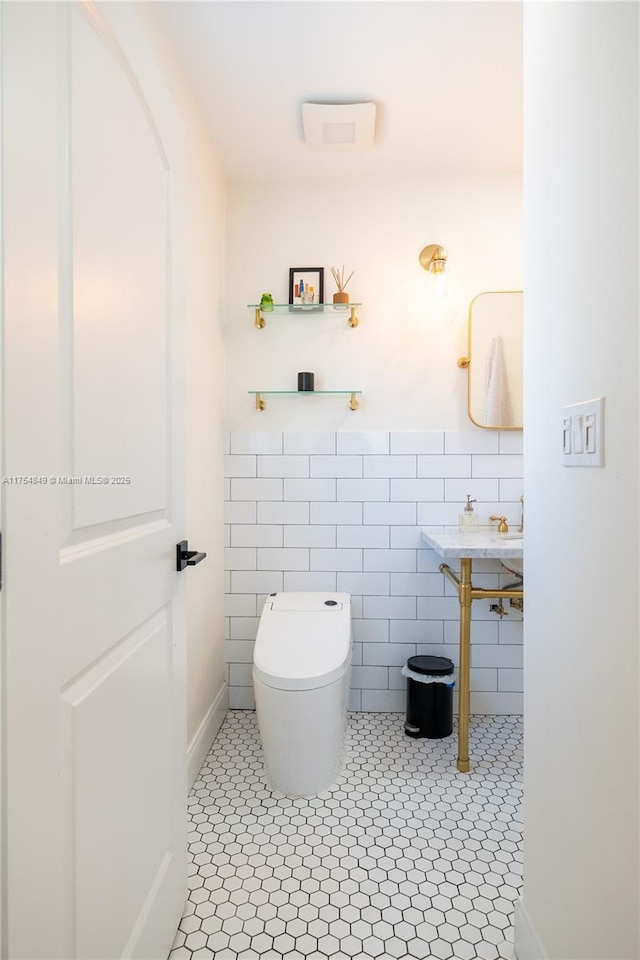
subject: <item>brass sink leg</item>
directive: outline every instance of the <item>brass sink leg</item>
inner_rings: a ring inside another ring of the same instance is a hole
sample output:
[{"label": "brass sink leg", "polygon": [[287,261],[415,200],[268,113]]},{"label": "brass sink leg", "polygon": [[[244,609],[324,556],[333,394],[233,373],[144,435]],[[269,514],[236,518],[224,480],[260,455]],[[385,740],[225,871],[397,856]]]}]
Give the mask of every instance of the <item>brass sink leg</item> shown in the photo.
[{"label": "brass sink leg", "polygon": [[459,712],[457,769],[461,772],[468,772],[470,767],[469,756],[470,677],[470,639],[472,594],[471,575],[472,560],[464,557],[460,562],[460,584],[459,593],[460,615],[459,658]]},{"label": "brass sink leg", "polygon": [[[469,753],[470,682],[471,605],[473,600],[490,598],[508,598],[514,608],[523,603],[523,590],[513,590],[520,582],[500,589],[472,588],[472,559],[463,557],[460,561],[460,577],[456,575],[447,564],[440,564],[439,569],[455,587],[458,595],[460,611],[459,638],[459,667],[458,676],[459,698],[458,744],[457,769],[461,772],[468,772],[470,768]],[[507,614],[501,599],[500,604],[505,615]]]}]

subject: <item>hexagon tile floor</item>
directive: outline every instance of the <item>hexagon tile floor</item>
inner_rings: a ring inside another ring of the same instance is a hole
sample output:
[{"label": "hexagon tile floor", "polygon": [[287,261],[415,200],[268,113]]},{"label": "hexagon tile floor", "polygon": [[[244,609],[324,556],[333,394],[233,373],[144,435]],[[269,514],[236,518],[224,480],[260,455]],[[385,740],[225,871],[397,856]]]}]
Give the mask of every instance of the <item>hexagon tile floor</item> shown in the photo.
[{"label": "hexagon tile floor", "polygon": [[346,767],[336,786],[313,799],[291,799],[271,790],[265,778],[255,712],[231,711],[225,721],[189,797],[190,896],[170,956],[171,960],[366,960],[380,958],[455,958],[459,960],[512,958],[512,911],[521,886],[522,723],[519,717],[474,717],[471,729],[472,773],[464,775],[455,770],[455,740],[414,740],[404,736],[401,714],[350,714]]}]

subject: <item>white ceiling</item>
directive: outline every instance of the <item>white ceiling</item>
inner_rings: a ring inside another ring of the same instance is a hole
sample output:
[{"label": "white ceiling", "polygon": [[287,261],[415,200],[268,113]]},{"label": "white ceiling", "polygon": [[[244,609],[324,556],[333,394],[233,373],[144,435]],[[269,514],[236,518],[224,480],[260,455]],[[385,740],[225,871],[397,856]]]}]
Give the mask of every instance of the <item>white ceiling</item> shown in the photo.
[{"label": "white ceiling", "polygon": [[[294,2],[227,0],[182,1],[157,4],[203,108],[227,172],[232,179],[262,179],[419,174],[434,172],[515,172],[521,169],[522,102],[521,9],[520,2],[405,2],[398,0],[383,2]],[[319,153],[308,150],[303,141],[300,105],[307,100],[335,102],[375,100],[378,111],[374,150],[361,153]]]}]

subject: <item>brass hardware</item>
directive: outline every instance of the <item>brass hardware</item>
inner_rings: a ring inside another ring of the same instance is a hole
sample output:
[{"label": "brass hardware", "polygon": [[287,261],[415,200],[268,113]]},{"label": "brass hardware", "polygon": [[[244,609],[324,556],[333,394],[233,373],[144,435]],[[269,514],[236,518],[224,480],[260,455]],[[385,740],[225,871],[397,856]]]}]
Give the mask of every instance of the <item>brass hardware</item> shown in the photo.
[{"label": "brass hardware", "polygon": [[472,594],[471,575],[471,559],[463,558],[460,562],[460,584],[459,593],[460,615],[459,646],[459,710],[457,767],[460,772],[468,772],[470,767],[469,754],[470,679],[470,638]]},{"label": "brass hardware", "polygon": [[460,581],[447,564],[439,564],[439,571],[449,579],[456,586],[456,590],[460,585]]},{"label": "brass hardware", "polygon": [[470,651],[471,605],[473,600],[491,598],[509,598],[514,607],[518,600],[523,601],[524,592],[519,590],[474,588],[472,584],[472,559],[463,557],[460,561],[460,578],[455,574],[447,564],[440,564],[439,569],[455,586],[458,594],[460,609],[459,657],[458,683],[459,687],[458,742],[457,769],[461,772],[468,773],[470,768],[469,751],[470,676]]},{"label": "brass hardware", "polygon": [[500,617],[501,619],[508,615],[508,611],[505,609],[502,598],[498,603],[492,604],[489,606],[490,612],[494,613]]},{"label": "brass hardware", "polygon": [[262,411],[266,408],[266,404],[260,393],[256,393],[256,397],[255,402],[257,412],[258,411]]},{"label": "brass hardware", "polygon": [[436,274],[445,272],[447,260],[447,252],[445,248],[436,244],[431,244],[423,248],[419,256],[419,261],[422,267],[427,271]]},{"label": "brass hardware", "polygon": [[523,598],[521,597],[517,597],[510,599],[510,606],[515,609],[522,613],[524,609]]},{"label": "brass hardware", "polygon": [[351,395],[349,405],[350,410],[354,411],[359,409],[359,404],[356,393],[351,392]]},{"label": "brass hardware", "polygon": [[495,589],[489,588],[480,588],[474,587],[472,593],[472,599],[503,598],[507,598],[509,599],[523,595],[523,591],[510,590],[506,588]]},{"label": "brass hardware", "polygon": [[[523,597],[523,590],[512,590],[505,588],[497,589],[472,587],[471,596],[471,600],[493,598],[514,598]],[[440,572],[444,575],[455,585],[458,592],[461,585],[461,582],[446,563],[439,566]]]},{"label": "brass hardware", "polygon": [[[255,326],[260,329],[265,327],[266,323],[265,319],[262,315],[259,307],[255,307]],[[262,407],[258,409],[263,409]]]},{"label": "brass hardware", "polygon": [[521,505],[521,522],[518,533],[519,532],[523,533],[524,529],[524,495],[521,495],[520,499]]},{"label": "brass hardware", "polygon": [[460,357],[457,362],[457,366],[462,369],[468,368],[470,364],[470,358],[466,357]]},{"label": "brass hardware", "polygon": [[350,316],[348,320],[348,325],[353,328],[357,327],[359,322],[356,314],[356,310],[355,306],[350,306]]},{"label": "brass hardware", "polygon": [[509,529],[505,516],[498,516],[492,515],[488,518],[492,521],[499,521],[498,532],[500,534],[504,534],[508,533]]}]

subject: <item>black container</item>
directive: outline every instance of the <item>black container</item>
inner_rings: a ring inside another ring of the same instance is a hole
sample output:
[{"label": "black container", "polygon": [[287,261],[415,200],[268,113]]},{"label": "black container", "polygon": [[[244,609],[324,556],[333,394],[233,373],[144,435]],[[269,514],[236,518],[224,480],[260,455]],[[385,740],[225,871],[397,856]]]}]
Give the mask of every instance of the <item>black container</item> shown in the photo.
[{"label": "black container", "polygon": [[298,372],[298,391],[314,391],[314,372]]},{"label": "black container", "polygon": [[407,677],[407,698],[405,732],[410,737],[435,739],[450,736],[453,728],[453,706],[454,664],[449,658],[430,656],[414,656],[407,661],[407,667],[413,672],[424,676],[449,678],[451,682],[441,682],[423,683]]}]

